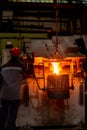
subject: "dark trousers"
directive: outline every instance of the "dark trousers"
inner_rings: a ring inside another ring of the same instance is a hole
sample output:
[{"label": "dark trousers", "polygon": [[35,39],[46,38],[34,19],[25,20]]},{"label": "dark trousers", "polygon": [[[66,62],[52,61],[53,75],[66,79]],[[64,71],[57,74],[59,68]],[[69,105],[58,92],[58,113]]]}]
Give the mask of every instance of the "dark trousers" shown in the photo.
[{"label": "dark trousers", "polygon": [[9,100],[1,99],[1,103],[0,114],[0,130],[5,130],[5,125],[7,125],[8,130],[15,130],[16,128],[16,121],[18,109],[20,104],[20,100]]}]

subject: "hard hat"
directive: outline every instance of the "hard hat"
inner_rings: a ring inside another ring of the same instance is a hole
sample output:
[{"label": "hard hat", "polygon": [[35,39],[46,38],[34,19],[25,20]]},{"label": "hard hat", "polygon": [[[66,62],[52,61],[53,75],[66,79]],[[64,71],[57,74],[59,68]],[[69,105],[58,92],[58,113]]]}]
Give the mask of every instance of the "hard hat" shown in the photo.
[{"label": "hard hat", "polygon": [[11,52],[11,56],[18,57],[20,56],[20,49],[16,47],[15,47],[13,48],[12,48],[10,52]]}]

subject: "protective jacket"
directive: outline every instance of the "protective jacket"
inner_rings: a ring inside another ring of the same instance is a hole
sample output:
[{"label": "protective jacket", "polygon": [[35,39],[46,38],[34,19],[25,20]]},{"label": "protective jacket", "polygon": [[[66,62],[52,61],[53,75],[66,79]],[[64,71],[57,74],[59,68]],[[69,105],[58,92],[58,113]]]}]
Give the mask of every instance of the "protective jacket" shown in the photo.
[{"label": "protective jacket", "polygon": [[6,64],[1,67],[1,71],[2,79],[1,89],[2,99],[11,100],[16,100],[20,99],[20,89],[22,82],[24,78],[23,76],[26,70],[25,67],[18,59],[14,58],[12,59],[6,63]]}]

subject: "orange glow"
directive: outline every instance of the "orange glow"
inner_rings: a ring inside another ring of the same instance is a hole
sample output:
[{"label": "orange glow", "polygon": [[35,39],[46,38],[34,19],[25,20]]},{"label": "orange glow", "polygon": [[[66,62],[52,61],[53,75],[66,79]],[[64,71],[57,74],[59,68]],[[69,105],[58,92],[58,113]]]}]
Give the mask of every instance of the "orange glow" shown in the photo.
[{"label": "orange glow", "polygon": [[26,60],[27,58],[27,56],[23,56],[22,59]]},{"label": "orange glow", "polygon": [[59,74],[61,70],[60,63],[56,62],[52,62],[53,68],[53,73],[57,75]]}]

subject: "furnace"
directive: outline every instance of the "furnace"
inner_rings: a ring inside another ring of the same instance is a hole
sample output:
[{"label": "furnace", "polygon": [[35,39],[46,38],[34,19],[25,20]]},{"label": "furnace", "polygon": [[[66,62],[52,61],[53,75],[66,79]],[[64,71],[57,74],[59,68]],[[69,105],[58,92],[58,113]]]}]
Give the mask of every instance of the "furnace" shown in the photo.
[{"label": "furnace", "polygon": [[54,99],[65,99],[69,98],[69,75],[48,75],[47,80],[47,91],[49,98]]}]

